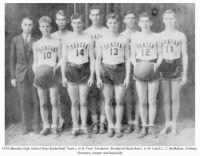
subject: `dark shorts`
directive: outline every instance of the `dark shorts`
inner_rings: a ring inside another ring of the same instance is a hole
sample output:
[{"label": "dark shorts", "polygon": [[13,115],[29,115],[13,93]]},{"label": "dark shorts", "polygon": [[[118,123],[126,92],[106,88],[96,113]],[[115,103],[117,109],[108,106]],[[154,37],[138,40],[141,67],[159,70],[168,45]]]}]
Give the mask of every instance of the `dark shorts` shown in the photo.
[{"label": "dark shorts", "polygon": [[163,61],[159,69],[162,75],[162,79],[177,79],[181,78],[182,72],[182,70],[181,59],[177,59],[175,60],[163,60]]},{"label": "dark shorts", "polygon": [[72,63],[68,63],[70,62],[66,63],[65,74],[66,77],[69,82],[81,84],[83,83],[87,83],[90,76],[90,68],[89,63],[90,62],[86,63],[80,65]]},{"label": "dark shorts", "polygon": [[[50,73],[48,75],[44,75],[43,77],[35,75],[34,84],[37,87],[44,88],[42,89],[47,89],[59,84],[61,75],[61,71],[59,67],[58,71],[57,69],[54,75],[53,72],[53,67],[50,68],[52,68]],[[41,67],[37,67],[39,68]],[[38,70],[40,69],[36,69]]]},{"label": "dark shorts", "polygon": [[103,83],[111,85],[120,85],[124,83],[125,75],[126,77],[126,72],[125,63],[120,63],[122,64],[112,65],[102,64],[102,70],[101,75],[103,82]]},{"label": "dark shorts", "polygon": [[[145,80],[141,80],[138,78],[137,77],[134,73],[133,71],[133,78],[134,80],[145,81],[150,81],[148,82],[159,80],[161,79],[161,74],[159,70],[158,70],[153,74],[154,75]],[[155,60],[150,60],[150,62],[155,63],[157,62],[157,59],[153,59]],[[142,61],[144,60],[136,60],[137,62]],[[133,66],[133,70],[134,72],[134,68]]]}]

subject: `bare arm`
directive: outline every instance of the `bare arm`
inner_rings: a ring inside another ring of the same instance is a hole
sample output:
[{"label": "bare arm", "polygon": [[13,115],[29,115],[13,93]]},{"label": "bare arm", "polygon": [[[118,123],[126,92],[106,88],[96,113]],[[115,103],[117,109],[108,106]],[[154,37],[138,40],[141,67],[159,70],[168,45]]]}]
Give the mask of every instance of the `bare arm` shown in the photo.
[{"label": "bare arm", "polygon": [[135,66],[136,64],[136,58],[135,45],[134,41],[131,37],[131,41],[130,44],[131,42],[130,47],[130,52],[131,58],[130,56],[132,64]]},{"label": "bare arm", "polygon": [[66,63],[68,60],[68,49],[66,45],[64,43],[62,46],[62,57],[60,61],[61,67],[61,69],[62,79],[66,78],[65,75]]},{"label": "bare arm", "polygon": [[89,47],[89,51],[90,65],[90,69],[91,73],[90,76],[93,80],[94,78],[95,68],[95,64],[94,51],[93,41],[91,41]]},{"label": "bare arm", "polygon": [[162,48],[160,40],[158,40],[157,46],[158,54],[158,58],[156,64],[154,66],[154,71],[156,71],[158,69],[161,64],[163,60]]},{"label": "bare arm", "polygon": [[127,42],[125,46],[125,56],[126,70],[126,76],[125,81],[126,79],[127,83],[129,83],[130,77],[131,66],[130,61],[130,46],[128,40],[127,41]]}]

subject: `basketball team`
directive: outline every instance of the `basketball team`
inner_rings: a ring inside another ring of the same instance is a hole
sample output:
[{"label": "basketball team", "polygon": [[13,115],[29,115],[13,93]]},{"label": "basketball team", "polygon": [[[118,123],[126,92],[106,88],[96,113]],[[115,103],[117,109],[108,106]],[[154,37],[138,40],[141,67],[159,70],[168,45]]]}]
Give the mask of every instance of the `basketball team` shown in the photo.
[{"label": "basketball team", "polygon": [[[42,16],[39,20],[39,29],[42,35],[40,39],[36,41],[32,39],[33,20],[28,17],[23,18],[21,23],[22,31],[21,35],[26,55],[22,56],[22,51],[19,47],[20,41],[17,37],[13,38],[11,45],[11,82],[12,86],[17,87],[20,97],[21,107],[27,106],[26,94],[31,87],[32,93],[35,87],[39,98],[40,111],[43,127],[39,134],[46,136],[51,133],[57,135],[62,132],[65,122],[62,113],[61,101],[61,88],[66,88],[66,94],[62,96],[70,96],[71,106],[72,128],[71,134],[74,136],[83,135],[88,137],[91,133],[95,134],[99,133],[102,134],[106,133],[107,137],[122,137],[124,133],[128,134],[134,131],[139,139],[149,135],[155,138],[160,134],[174,135],[177,134],[177,121],[179,113],[180,101],[180,93],[181,87],[187,83],[188,57],[186,36],[176,28],[176,13],[172,10],[165,10],[161,19],[165,26],[163,31],[159,33],[155,33],[151,31],[152,22],[150,14],[142,13],[137,18],[135,13],[131,11],[127,11],[121,21],[119,14],[111,13],[106,16],[106,28],[102,23],[102,11],[99,5],[95,5],[90,8],[89,15],[91,22],[91,26],[84,30],[84,20],[81,14],[76,13],[71,16],[70,21],[73,31],[66,29],[67,19],[63,10],[59,10],[56,14],[56,23],[58,27],[58,31],[51,33],[52,21],[50,17],[46,16]],[[156,128],[155,121],[157,111],[157,99],[158,91],[161,96],[161,103],[164,109],[165,125],[159,133]],[[29,112],[22,108],[22,118],[25,129],[24,134],[31,132],[31,125],[26,116]],[[51,117],[49,121],[49,111],[47,105],[49,100],[52,106]],[[120,33],[119,28],[122,20],[125,25],[125,30]],[[28,85],[24,83],[26,79],[30,80],[33,76],[33,81]],[[88,113],[91,118],[92,125],[88,127]],[[19,67],[24,61],[25,67]],[[18,74],[23,71],[23,78]],[[29,57],[25,62],[23,56]]]}]

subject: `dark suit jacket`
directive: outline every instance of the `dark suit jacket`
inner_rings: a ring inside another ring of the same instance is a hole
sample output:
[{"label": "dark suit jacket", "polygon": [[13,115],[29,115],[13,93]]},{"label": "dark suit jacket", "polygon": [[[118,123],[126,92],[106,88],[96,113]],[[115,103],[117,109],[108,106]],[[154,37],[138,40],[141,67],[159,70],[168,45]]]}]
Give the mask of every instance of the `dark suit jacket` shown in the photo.
[{"label": "dark suit jacket", "polygon": [[29,80],[32,81],[33,81],[34,77],[34,74],[32,70],[33,58],[33,54],[32,45],[35,40],[32,36],[29,43],[25,48],[25,46],[23,36],[24,35],[20,34],[12,39],[11,45],[10,58],[10,65],[11,79],[15,79],[19,82],[21,82],[25,80],[26,76],[28,76]]}]

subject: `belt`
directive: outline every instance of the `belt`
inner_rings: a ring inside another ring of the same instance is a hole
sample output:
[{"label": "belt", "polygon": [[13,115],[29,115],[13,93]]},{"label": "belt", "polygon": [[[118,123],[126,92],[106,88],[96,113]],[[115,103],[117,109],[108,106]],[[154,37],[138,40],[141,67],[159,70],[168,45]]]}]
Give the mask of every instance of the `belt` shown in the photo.
[{"label": "belt", "polygon": [[81,64],[77,64],[69,62],[67,62],[67,66],[68,65],[72,67],[81,68],[85,66],[89,65],[89,62]]},{"label": "belt", "polygon": [[121,67],[125,66],[125,63],[123,63],[112,65],[103,63],[104,66],[109,68],[116,69],[119,67]]},{"label": "belt", "polygon": [[148,60],[136,59],[136,62],[145,62],[143,61],[155,63],[157,62],[157,57],[156,59]]}]

